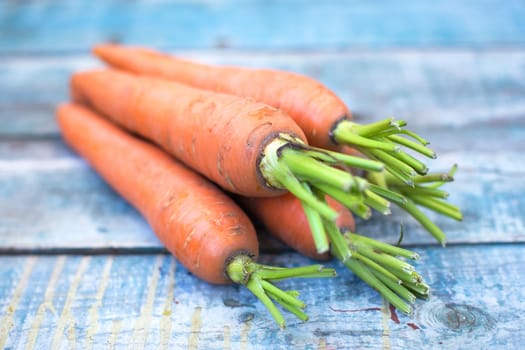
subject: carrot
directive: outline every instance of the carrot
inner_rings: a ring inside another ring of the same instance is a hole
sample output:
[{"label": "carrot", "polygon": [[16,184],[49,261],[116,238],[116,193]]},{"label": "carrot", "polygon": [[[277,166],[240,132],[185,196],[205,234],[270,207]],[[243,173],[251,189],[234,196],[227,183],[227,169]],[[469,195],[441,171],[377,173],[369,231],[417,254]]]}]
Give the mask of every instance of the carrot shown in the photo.
[{"label": "carrot", "polygon": [[[404,152],[400,151],[400,146],[404,146],[431,158],[435,158],[435,153],[425,146],[429,143],[414,133],[404,129],[406,122],[402,120],[398,121],[389,118],[369,125],[361,125],[353,121],[350,110],[337,95],[319,82],[306,76],[290,72],[270,69],[255,69],[232,66],[212,66],[181,59],[143,48],[126,47],[112,44],[102,44],[94,47],[93,53],[113,67],[140,74],[162,77],[197,87],[214,91],[252,98],[285,111],[298,123],[305,133],[311,145],[328,149],[336,149],[345,145],[352,146],[368,157],[382,161],[393,174],[410,185],[412,175],[426,173],[428,169],[425,164]],[[401,136],[402,134],[412,137],[415,141]]]},{"label": "carrot", "polygon": [[[313,191],[321,191],[344,200],[345,196],[366,191],[367,181],[339,168],[343,166],[356,166],[375,171],[382,169],[382,164],[378,162],[311,147],[306,144],[306,138],[295,122],[280,110],[248,99],[193,88],[173,82],[116,71],[106,70],[73,74],[71,81],[72,94],[75,100],[84,103],[124,127],[158,144],[185,164],[215,182],[225,190],[246,196],[273,196],[281,194],[286,190],[290,191],[309,208],[328,220],[334,220],[338,213],[313,195]],[[323,235],[316,231],[317,236]]]},{"label": "carrot", "polygon": [[[377,291],[389,302],[404,313],[411,314],[412,310],[411,304],[419,297],[424,298],[429,295],[429,287],[412,265],[396,257],[401,257],[415,260],[419,258],[418,254],[408,250],[377,241],[367,237],[353,233],[355,225],[352,217],[346,209],[336,203],[330,203],[340,214],[341,220],[335,225],[327,225],[326,229],[341,231],[341,236],[351,251],[351,256],[343,259],[332,246],[332,254],[359,277]],[[264,198],[253,198],[241,199],[240,203],[246,210],[266,228],[268,232],[278,238],[297,251],[314,259],[323,260],[330,259],[330,255],[317,253],[315,244],[312,240],[307,218],[301,208],[301,203],[291,195],[284,195],[280,197]]]},{"label": "carrot", "polygon": [[[133,48],[110,44],[97,45],[93,50],[96,55],[111,66],[140,74],[166,78],[200,88],[252,98],[283,110],[289,114],[304,131],[311,145],[328,149],[337,149],[347,153],[359,152],[369,158],[382,162],[387,172],[408,187],[416,185],[413,177],[424,176],[428,171],[426,164],[401,149],[402,146],[429,158],[436,158],[435,153],[427,147],[428,142],[417,134],[406,129],[407,121],[401,120],[396,121],[390,118],[366,125],[362,125],[353,121],[350,111],[341,99],[333,92],[314,79],[290,72],[267,69],[254,69],[230,66],[211,66],[178,58],[140,47]],[[422,224],[441,244],[445,245],[445,234],[424,213],[419,210],[417,206],[428,206],[428,201],[435,202],[434,198],[426,196],[417,200],[396,197],[388,197]],[[374,187],[372,191],[383,195],[387,187],[380,188]],[[459,208],[454,207],[453,219],[460,217]],[[436,207],[435,203],[431,203],[432,208]],[[361,210],[361,216],[366,214]]]},{"label": "carrot", "polygon": [[[290,194],[286,194],[278,197],[266,197],[262,198],[244,197],[237,199],[243,207],[262,223],[271,234],[302,254],[308,257],[319,260],[327,260],[331,257],[328,252],[320,254],[317,250],[313,236],[310,231],[308,218],[304,213],[303,207],[300,202]],[[344,206],[328,197],[327,202],[339,215],[336,221],[338,227],[343,227],[351,231],[355,230],[355,223],[352,215]]]},{"label": "carrot", "polygon": [[319,265],[287,269],[270,267],[255,263],[258,253],[258,244],[255,231],[249,219],[235,203],[214,185],[152,145],[128,134],[84,107],[71,104],[60,105],[57,111],[57,118],[63,137],[68,144],[90,163],[93,168],[121,195],[133,205],[146,219],[159,239],[166,247],[187,269],[200,278],[211,283],[222,284],[234,282],[245,285],[266,305],[280,326],[285,326],[283,317],[270,298],[275,300],[302,319],[307,318],[302,309],[305,305],[295,297],[271,284],[271,281],[291,277],[325,277],[334,275],[333,269],[324,269]]}]

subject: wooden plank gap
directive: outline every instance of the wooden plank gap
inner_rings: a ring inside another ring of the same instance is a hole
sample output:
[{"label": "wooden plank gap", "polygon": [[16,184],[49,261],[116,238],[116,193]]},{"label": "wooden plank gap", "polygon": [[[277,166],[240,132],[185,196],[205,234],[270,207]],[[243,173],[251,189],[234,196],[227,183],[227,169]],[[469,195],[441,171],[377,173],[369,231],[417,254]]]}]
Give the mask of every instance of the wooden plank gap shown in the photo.
[{"label": "wooden plank gap", "polygon": [[[11,256],[19,256],[30,255],[41,256],[64,255],[91,255],[89,256],[106,255],[124,256],[131,255],[156,255],[160,254],[172,256],[164,247],[118,247],[96,248],[58,248],[38,247],[30,249],[20,248],[0,247],[0,255]],[[473,247],[496,246],[517,245],[525,245],[525,240],[517,240],[512,242],[506,241],[479,242],[460,241],[447,243],[446,248],[451,247]],[[405,248],[413,249],[422,248],[441,248],[440,244],[434,242],[422,243],[405,243],[403,242],[401,246]],[[270,256],[278,256],[285,253],[293,253],[292,249],[285,247],[281,250],[269,249],[268,250],[261,246],[261,253]]]}]

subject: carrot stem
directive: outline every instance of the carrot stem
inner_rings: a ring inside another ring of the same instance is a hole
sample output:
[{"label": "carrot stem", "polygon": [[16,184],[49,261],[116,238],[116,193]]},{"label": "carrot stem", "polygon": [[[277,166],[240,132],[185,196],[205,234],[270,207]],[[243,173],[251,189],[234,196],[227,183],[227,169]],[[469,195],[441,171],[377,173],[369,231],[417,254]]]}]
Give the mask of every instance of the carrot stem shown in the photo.
[{"label": "carrot stem", "polygon": [[364,255],[363,255],[361,251],[357,252],[354,252],[353,255],[356,259],[363,263],[364,265],[373,270],[374,270],[395,282],[400,283],[398,284],[402,283],[401,279],[392,272],[382,266],[378,263]]},{"label": "carrot stem", "polygon": [[337,168],[345,163],[339,162],[332,156],[327,159],[328,153],[321,157],[319,151],[304,144],[301,140],[290,137],[290,135],[280,134],[265,147],[262,158],[260,162],[260,172],[270,186],[283,189],[288,189],[283,182],[283,177],[294,178],[309,184],[316,183],[324,183],[341,189],[345,191],[357,191],[361,192],[365,189],[363,186],[366,182],[339,168]]},{"label": "carrot stem", "polygon": [[425,175],[428,171],[429,170],[426,164],[413,157],[407,153],[403,152],[398,152],[394,154],[394,157],[402,163],[408,165],[408,167],[414,170],[419,174],[421,175]]},{"label": "carrot stem", "polygon": [[[333,255],[337,256],[341,261],[345,261],[351,257],[351,252],[334,220],[323,220],[324,228],[328,239],[331,243],[331,248]],[[312,190],[319,200],[326,202],[326,193],[318,189],[315,188]]]},{"label": "carrot stem", "polygon": [[404,170],[399,168],[399,161],[393,157],[389,157],[388,154],[379,150],[367,149],[360,149],[360,152],[366,156],[372,159],[376,159],[384,163],[386,172],[394,178],[400,182],[409,186],[413,185],[413,181],[414,173],[407,174]]},{"label": "carrot stem", "polygon": [[320,255],[330,250],[329,244],[324,226],[323,221],[321,217],[318,212],[305,203],[301,203],[306,217],[310,227],[316,248],[317,251]]},{"label": "carrot stem", "polygon": [[349,232],[346,232],[343,236],[352,252],[352,257],[343,263],[367,283],[375,289],[394,306],[403,312],[409,314],[413,311],[409,304],[415,302],[416,296],[411,290],[415,290],[417,295],[423,297],[428,296],[428,287],[413,266],[404,261],[396,257],[405,257],[413,259],[420,257],[414,252],[385,243],[377,241],[368,237]]},{"label": "carrot stem", "polygon": [[416,195],[421,195],[421,196],[437,198],[445,199],[449,197],[449,193],[445,191],[430,187],[419,185],[413,187],[401,186],[397,189],[401,192],[407,196]]},{"label": "carrot stem", "polygon": [[388,215],[391,213],[390,208],[390,202],[382,197],[371,191],[367,189],[366,191],[365,189],[364,203],[369,206],[376,210],[384,215]]},{"label": "carrot stem", "polygon": [[369,190],[374,191],[380,191],[387,189],[393,193],[397,193],[406,199],[402,202],[391,200],[413,217],[444,246],[446,237],[442,230],[429,219],[418,207],[418,205],[447,216],[457,220],[462,220],[463,217],[460,208],[443,200],[448,197],[448,193],[437,188],[448,182],[453,181],[453,176],[458,166],[454,165],[448,173],[434,173],[412,177],[415,185],[411,186],[404,184],[398,179],[390,173],[385,172],[381,173],[368,173],[368,180],[373,183],[369,183]]},{"label": "carrot stem", "polygon": [[297,177],[304,181],[320,182],[347,191],[351,189],[354,185],[354,181],[353,176],[349,173],[322,163],[313,158],[305,157],[303,153],[297,152],[296,150],[287,148],[283,150],[281,159],[293,173]]},{"label": "carrot stem", "polygon": [[[293,314],[298,318],[303,321],[307,321],[309,318],[307,314],[300,308],[296,307],[285,302],[280,296],[281,295],[274,295],[271,291],[267,290],[268,295],[277,302],[287,311]],[[289,294],[295,297],[299,296],[294,294],[287,291],[285,293]]]},{"label": "carrot stem", "polygon": [[340,134],[335,137],[337,144],[344,144],[348,145],[357,146],[357,148],[376,149],[394,152],[399,150],[400,148],[392,143],[388,143],[368,138],[355,134],[350,133],[348,134]]},{"label": "carrot stem", "polygon": [[457,164],[454,164],[451,168],[449,172],[443,176],[451,180],[446,181],[437,181],[428,187],[437,188],[438,188],[445,184],[447,182],[453,181],[453,178],[458,168]]},{"label": "carrot stem", "polygon": [[331,269],[326,269],[319,265],[314,265],[292,268],[273,267],[256,263],[249,256],[240,254],[236,256],[231,260],[226,269],[226,273],[233,282],[246,286],[266,307],[274,319],[281,328],[285,328],[285,321],[281,312],[272,301],[272,299],[282,306],[286,310],[296,315],[299,319],[303,320],[307,319],[307,315],[299,310],[307,306],[298,297],[298,293],[289,293],[280,289],[270,282],[281,280],[287,278],[306,278],[331,277],[336,275],[335,270]]},{"label": "carrot stem", "polygon": [[[435,158],[435,153],[425,146],[429,143],[415,133],[402,128],[407,125],[404,120],[396,121],[390,118],[364,125],[353,122],[347,119],[343,119],[337,123],[332,133],[332,137],[336,143],[354,147],[360,152],[365,155],[370,159],[377,160],[385,164],[385,169],[404,182],[408,184],[412,184],[411,178],[417,174],[426,174],[428,167],[422,162],[401,150],[401,146],[411,149],[429,158]],[[398,135],[404,134],[416,140],[417,142]]]},{"label": "carrot stem", "polygon": [[280,289],[272,284],[263,279],[260,282],[264,290],[269,294],[277,296],[280,302],[289,305],[302,309],[306,308],[306,304],[302,301]]},{"label": "carrot stem", "polygon": [[404,174],[410,177],[417,175],[416,171],[411,167],[411,165],[403,161],[398,158],[398,154],[394,153],[388,153],[381,150],[370,150],[370,152],[373,156],[379,160],[384,163],[387,170],[391,167]]},{"label": "carrot stem", "polygon": [[345,262],[345,266],[353,272],[360,278],[373,288],[377,290],[382,296],[398,309],[407,314],[412,314],[412,307],[395,293],[383,282],[373,273],[365,266],[360,262],[354,259],[350,259]]},{"label": "carrot stem", "polygon": [[383,171],[384,172],[368,172],[366,176],[369,182],[369,190],[373,186],[375,186],[379,188],[384,189],[388,188],[387,181],[386,179],[389,174]]},{"label": "carrot stem", "polygon": [[328,220],[334,220],[338,217],[338,213],[325,203],[316,198],[313,194],[305,189],[304,184],[299,181],[295,177],[287,176],[288,174],[281,175],[276,172],[273,174],[278,178],[285,188],[286,188],[303,203],[304,203],[311,207],[315,210],[324,218]]},{"label": "carrot stem", "polygon": [[381,162],[365,158],[332,151],[313,147],[307,152],[313,157],[317,159],[322,160],[329,163],[336,164],[340,163],[353,168],[360,169],[368,171],[374,171],[378,172],[384,170],[384,164]]},{"label": "carrot stem", "polygon": [[434,159],[436,158],[436,153],[427,147],[424,146],[428,144],[428,141],[424,140],[420,136],[402,129],[402,131],[398,133],[407,133],[414,138],[416,138],[422,144],[419,144],[403,137],[396,135],[388,135],[387,138],[397,144],[402,145],[419,153],[429,158]]},{"label": "carrot stem", "polygon": [[351,251],[345,241],[344,238],[334,222],[326,222],[327,229],[327,233],[331,241],[332,245],[332,254],[337,257],[340,261],[344,262],[349,259],[352,255]]},{"label": "carrot stem", "polygon": [[367,246],[377,249],[394,256],[399,256],[415,260],[419,259],[419,255],[416,253],[409,250],[386,243],[379,241],[373,239],[362,235],[354,234],[356,233],[347,232],[346,235],[348,240],[355,245],[364,244]]},{"label": "carrot stem", "polygon": [[271,300],[262,287],[261,284],[251,279],[245,286],[263,303],[281,329],[285,329],[285,321],[283,315]]},{"label": "carrot stem", "polygon": [[389,189],[375,184],[370,183],[369,186],[369,190],[374,193],[378,194],[378,195],[391,201],[397,204],[402,204],[406,202],[407,200],[404,196]]},{"label": "carrot stem", "polygon": [[[302,206],[310,226],[317,251],[321,253],[327,251],[328,240],[337,247],[336,252],[345,260],[351,255],[349,249],[345,245],[334,222],[338,215],[325,201],[326,194],[338,201],[363,218],[370,218],[371,209],[365,204],[363,194],[368,185],[368,181],[361,177],[354,176],[349,172],[341,170],[339,167],[346,165],[351,161],[358,159],[365,168],[376,170],[382,169],[382,165],[376,161],[364,160],[358,157],[354,159],[336,152],[322,150],[310,147],[288,135],[281,134],[266,145],[260,164],[260,171],[269,186],[286,189],[301,201]],[[372,194],[368,200],[371,205],[386,212],[388,205],[387,201]]]},{"label": "carrot stem", "polygon": [[400,121],[396,122],[393,118],[387,118],[382,120],[381,120],[367,124],[360,124],[353,122],[349,121],[348,124],[352,124],[353,131],[361,136],[370,137],[382,133],[392,131],[400,131],[402,126],[406,125],[406,121]]},{"label": "carrot stem", "polygon": [[415,293],[419,296],[422,297],[428,297],[430,291],[430,287],[424,282],[415,283],[403,282],[403,286]]},{"label": "carrot stem", "polygon": [[375,271],[371,271],[374,275],[399,296],[410,303],[414,303],[416,301],[417,297],[406,287],[402,284],[400,284],[396,283],[380,274]]},{"label": "carrot stem", "polygon": [[364,200],[363,196],[345,192],[333,187],[322,184],[314,184],[315,188],[319,189],[321,191],[334,199],[342,204],[350,210],[356,215],[364,219],[369,219],[371,215],[370,209],[364,204]]},{"label": "carrot stem", "polygon": [[437,173],[433,174],[428,174],[420,176],[417,176],[413,177],[414,184],[415,183],[421,183],[438,182],[441,184],[447,182],[451,182],[455,179],[454,178],[448,174],[444,173]]},{"label": "carrot stem", "polygon": [[406,211],[413,217],[430,233],[434,236],[439,243],[445,246],[446,242],[446,236],[440,228],[435,224],[421,211],[417,207],[413,201],[409,200],[405,203],[397,203],[400,207]]},{"label": "carrot stem", "polygon": [[412,274],[415,270],[413,266],[403,261],[392,256],[377,250],[365,246],[358,248],[360,253],[378,263],[386,267],[399,273],[395,274],[399,277],[400,274]]},{"label": "carrot stem", "polygon": [[456,220],[461,221],[463,217],[459,207],[441,200],[435,198],[422,195],[411,195],[410,197],[415,203],[425,207],[443,215],[447,216]]},{"label": "carrot stem", "polygon": [[277,267],[259,264],[253,268],[257,268],[257,273],[259,278],[275,281],[290,278],[295,278],[299,277],[304,278],[312,278],[331,277],[335,276],[335,270],[328,268],[326,268],[322,265],[317,264],[305,266],[289,268]]}]

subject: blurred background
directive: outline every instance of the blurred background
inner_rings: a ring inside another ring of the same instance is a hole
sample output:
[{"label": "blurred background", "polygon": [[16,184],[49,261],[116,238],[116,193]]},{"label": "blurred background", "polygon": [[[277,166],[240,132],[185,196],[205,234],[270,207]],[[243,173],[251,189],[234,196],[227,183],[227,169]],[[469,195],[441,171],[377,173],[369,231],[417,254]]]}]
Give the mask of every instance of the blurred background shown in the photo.
[{"label": "blurred background", "polygon": [[[410,119],[411,124],[416,124],[423,113],[433,115],[428,120],[447,118],[455,123],[466,123],[480,114],[516,113],[513,101],[522,96],[514,83],[502,90],[498,84],[507,76],[520,72],[523,77],[522,50],[525,39],[523,21],[525,9],[522,1],[450,1],[426,2],[405,0],[399,1],[369,1],[247,0],[125,1],[121,0],[59,1],[55,0],[25,1],[4,0],[0,4],[0,64],[1,86],[0,107],[1,133],[54,133],[55,129],[49,118],[54,104],[67,98],[66,86],[68,74],[75,69],[86,69],[98,63],[89,56],[89,50],[95,43],[112,42],[146,46],[209,62],[284,68],[301,72],[319,79],[337,92],[355,112],[369,114],[376,118],[391,116]],[[480,73],[500,76],[497,81],[480,81]]]}]

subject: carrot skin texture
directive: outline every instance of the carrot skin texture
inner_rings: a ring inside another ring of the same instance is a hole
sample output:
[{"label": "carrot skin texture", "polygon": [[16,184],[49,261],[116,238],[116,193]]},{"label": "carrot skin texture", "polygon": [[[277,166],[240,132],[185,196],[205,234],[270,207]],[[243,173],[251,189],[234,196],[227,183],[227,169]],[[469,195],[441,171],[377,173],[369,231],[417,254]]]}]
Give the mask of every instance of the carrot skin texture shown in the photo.
[{"label": "carrot skin texture", "polygon": [[[302,206],[299,199],[288,193],[278,197],[252,198],[239,198],[238,200],[243,208],[253,217],[260,221],[269,233],[281,240],[288,246],[304,255],[317,260],[329,260],[332,256],[328,253],[318,254],[310,227]],[[337,227],[348,229],[352,232],[355,230],[355,223],[351,212],[340,203],[328,197],[327,201],[330,206],[337,211],[339,215],[336,221]]]},{"label": "carrot skin texture", "polygon": [[302,75],[290,72],[270,69],[255,69],[227,66],[212,66],[185,60],[140,47],[128,47],[111,44],[101,44],[93,48],[94,54],[113,67],[140,74],[162,77],[204,89],[241,96],[250,97],[285,111],[298,123],[305,132],[309,143],[314,146],[330,149],[338,149],[336,145],[330,136],[335,123],[342,118],[351,119],[351,113],[343,101],[334,93],[318,81]]},{"label": "carrot skin texture", "polygon": [[84,107],[72,104],[63,104],[57,110],[57,120],[66,143],[82,156],[105,180],[114,189],[137,209],[146,219],[159,239],[174,256],[190,271],[198,277],[215,284],[232,283],[225,273],[226,266],[232,257],[242,253],[256,258],[258,254],[258,243],[255,230],[250,220],[240,208],[226,195],[213,184],[177,161],[153,145],[132,136]]},{"label": "carrot skin texture", "polygon": [[228,191],[247,196],[272,196],[281,194],[285,191],[268,186],[259,169],[259,163],[265,146],[282,132],[293,135],[306,142],[306,137],[297,124],[285,113],[277,109],[255,101],[231,95],[219,94],[169,81],[112,70],[103,70],[75,73],[71,80],[71,93],[74,100],[86,104],[127,129],[153,141],[193,169],[204,175]]}]

